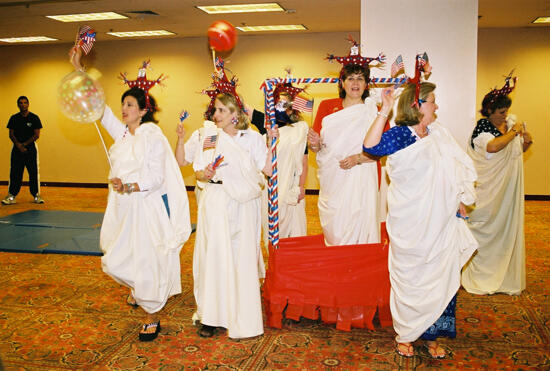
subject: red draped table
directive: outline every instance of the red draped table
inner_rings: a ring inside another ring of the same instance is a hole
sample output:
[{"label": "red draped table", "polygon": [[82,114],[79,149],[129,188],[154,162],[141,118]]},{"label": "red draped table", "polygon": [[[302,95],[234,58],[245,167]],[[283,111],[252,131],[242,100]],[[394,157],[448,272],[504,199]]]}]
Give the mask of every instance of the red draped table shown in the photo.
[{"label": "red draped table", "polygon": [[382,233],[382,243],[374,244],[337,246],[325,246],[323,235],[309,236],[281,239],[278,250],[270,248],[269,261],[264,287],[263,295],[268,327],[281,328],[283,316],[297,321],[302,317],[318,320],[320,312],[321,320],[326,323],[335,323],[337,329],[347,331],[352,327],[374,329],[373,322],[376,312],[381,326],[388,326],[392,323],[389,305],[390,282],[387,265],[388,253],[388,238],[383,224]]}]

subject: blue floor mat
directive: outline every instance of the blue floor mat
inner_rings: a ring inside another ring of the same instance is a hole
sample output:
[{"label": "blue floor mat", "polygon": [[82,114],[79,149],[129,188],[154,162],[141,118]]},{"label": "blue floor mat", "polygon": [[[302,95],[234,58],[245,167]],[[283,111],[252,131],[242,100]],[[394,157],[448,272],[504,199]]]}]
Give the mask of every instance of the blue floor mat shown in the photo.
[{"label": "blue floor mat", "polygon": [[102,255],[99,245],[99,236],[103,213],[97,213],[49,210],[30,210],[5,217],[0,219],[0,251],[13,252],[46,253],[92,255]]}]

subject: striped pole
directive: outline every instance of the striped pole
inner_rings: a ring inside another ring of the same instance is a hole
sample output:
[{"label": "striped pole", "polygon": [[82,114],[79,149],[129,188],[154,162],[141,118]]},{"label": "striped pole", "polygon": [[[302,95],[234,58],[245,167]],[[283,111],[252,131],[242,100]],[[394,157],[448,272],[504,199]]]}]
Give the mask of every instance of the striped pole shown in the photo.
[{"label": "striped pole", "polygon": [[[274,249],[279,249],[279,219],[278,196],[278,174],[277,167],[276,138],[272,138],[270,145],[270,150],[272,154],[272,175],[268,181],[268,232],[269,242]],[[266,79],[261,86],[265,97],[265,111],[267,123],[269,123],[270,128],[274,128],[276,124],[275,113],[275,105],[273,92],[278,83],[310,84],[327,83],[338,83],[340,78],[328,77],[315,77],[297,78],[288,77],[284,78],[276,78]],[[398,78],[371,78],[369,82],[371,84],[401,85],[407,81],[409,77],[400,77]]]}]

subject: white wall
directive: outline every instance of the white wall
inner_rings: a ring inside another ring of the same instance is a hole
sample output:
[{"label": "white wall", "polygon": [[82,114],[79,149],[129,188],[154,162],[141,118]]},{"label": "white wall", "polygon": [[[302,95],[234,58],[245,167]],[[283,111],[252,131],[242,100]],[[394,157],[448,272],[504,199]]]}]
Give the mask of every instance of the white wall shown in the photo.
[{"label": "white wall", "polygon": [[429,81],[436,84],[436,101],[440,107],[437,113],[442,124],[449,128],[459,143],[464,147],[475,123],[476,100],[477,34],[478,0],[361,0],[361,32],[362,54],[366,56],[375,56],[380,52],[384,52],[388,58],[385,71],[373,69],[371,74],[375,77],[390,77],[390,67],[397,55],[402,54],[405,64],[406,73],[412,77],[414,73],[414,58],[416,54],[426,51],[433,69]]}]

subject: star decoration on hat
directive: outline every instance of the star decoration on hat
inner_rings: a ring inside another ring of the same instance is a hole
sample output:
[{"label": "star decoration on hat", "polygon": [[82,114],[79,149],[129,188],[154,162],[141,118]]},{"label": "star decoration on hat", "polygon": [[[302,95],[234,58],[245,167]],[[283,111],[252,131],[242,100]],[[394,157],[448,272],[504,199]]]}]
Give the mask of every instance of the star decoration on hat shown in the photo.
[{"label": "star decoration on hat", "polygon": [[378,56],[373,58],[369,57],[364,57],[360,55],[359,49],[359,45],[349,34],[348,41],[352,44],[349,55],[344,57],[335,56],[332,54],[328,54],[327,59],[330,61],[336,60],[339,63],[344,67],[348,65],[358,65],[362,67],[368,67],[370,63],[374,61],[378,61],[380,65],[384,64],[386,58],[384,54],[380,53]]},{"label": "star decoration on hat", "polygon": [[[514,70],[514,68],[505,78],[505,82],[504,86],[500,89],[496,89],[496,88],[487,93],[484,98],[484,102],[489,96],[491,98],[487,103],[486,105],[493,103],[496,99],[497,97],[502,96],[506,96],[510,94],[514,89],[516,85],[517,79],[517,77],[512,77]],[[510,81],[513,81],[513,85],[511,87],[510,85]]]},{"label": "star decoration on hat", "polygon": [[150,66],[150,60],[142,62],[142,67],[138,71],[138,77],[134,80],[127,80],[127,73],[120,73],[120,77],[128,87],[132,88],[135,87],[142,89],[145,93],[146,97],[146,103],[148,108],[150,106],[149,97],[149,90],[156,85],[161,83],[168,77],[161,74],[156,80],[148,80],[146,76],[146,71]]},{"label": "star decoration on hat", "polygon": [[[273,92],[274,101],[276,102],[279,100],[280,94],[284,92],[290,95],[292,101],[299,94],[305,90],[305,88],[300,88],[293,86],[291,82],[284,83],[282,82],[278,82]],[[288,73],[287,74],[286,78],[292,78],[290,67],[284,70]]]},{"label": "star decoration on hat", "polygon": [[211,87],[214,89],[207,90],[203,90],[202,93],[207,95],[212,99],[205,113],[205,117],[208,118],[208,114],[214,106],[215,100],[217,96],[222,93],[229,94],[235,97],[236,101],[240,108],[244,110],[244,106],[241,101],[236,91],[237,79],[234,75],[229,81],[225,72],[225,65],[224,61],[217,56],[215,61],[216,71],[212,76],[213,80]]}]

